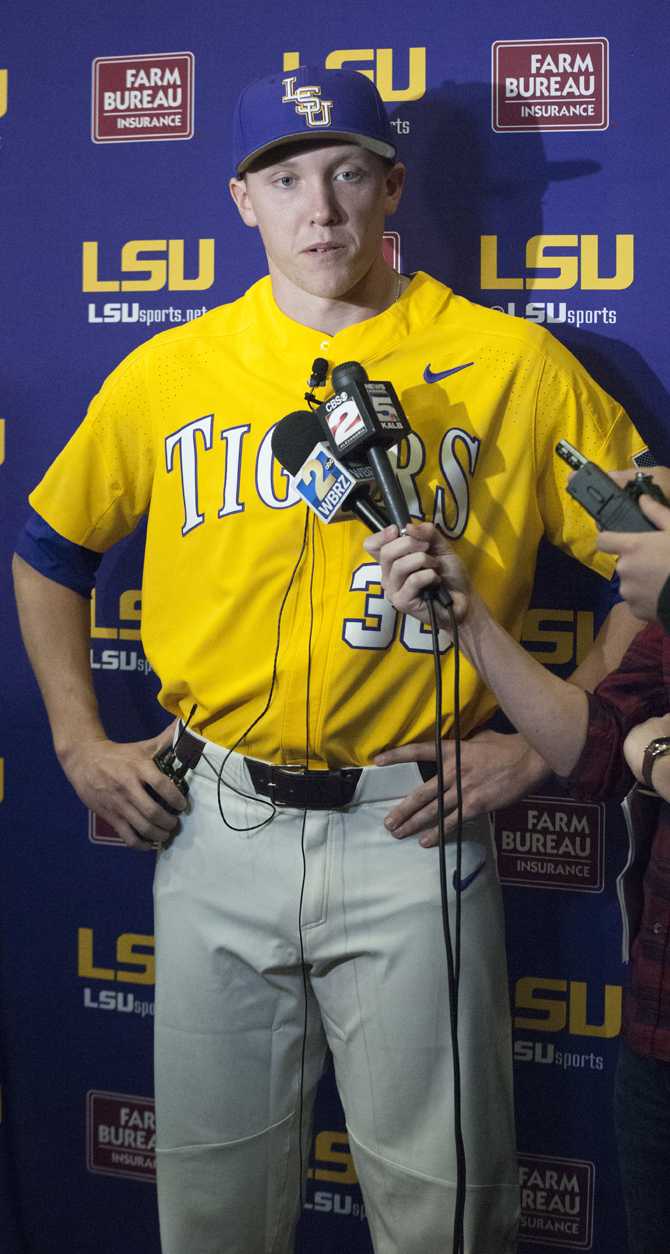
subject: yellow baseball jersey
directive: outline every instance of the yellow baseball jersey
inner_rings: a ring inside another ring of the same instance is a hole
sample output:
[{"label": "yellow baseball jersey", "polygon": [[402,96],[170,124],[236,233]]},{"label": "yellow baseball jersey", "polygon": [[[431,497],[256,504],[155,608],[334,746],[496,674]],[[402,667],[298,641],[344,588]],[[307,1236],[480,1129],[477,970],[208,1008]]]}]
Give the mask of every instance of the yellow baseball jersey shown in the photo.
[{"label": "yellow baseball jersey", "polygon": [[[187,716],[194,703],[193,730],[222,745],[233,746],[264,709],[270,690],[280,605],[286,596],[271,705],[240,746],[241,752],[276,763],[306,762],[313,767],[368,763],[381,748],[431,738],[434,702],[430,635],[414,620],[398,614],[381,595],[378,569],[362,548],[365,530],[357,520],[326,525],[311,517],[301,560],[306,509],[271,452],[271,430],[285,414],[300,408],[312,361],[319,355],[334,365],[351,359],[362,362],[371,379],[392,380],[414,432],[399,448],[399,472],[412,515],[437,520],[448,533],[495,617],[518,639],[533,583],[537,547],[542,535],[608,578],[614,559],[595,552],[596,525],[565,491],[569,470],[553,453],[557,440],[564,437],[604,469],[627,466],[643,444],[625,414],[558,341],[538,326],[474,305],[425,274],[417,273],[400,299],[383,313],[331,336],[296,323],[276,308],[269,277],[258,282],[240,299],[154,337],[129,355],[107,379],[75,434],[30,497],[32,506],[55,530],[73,542],[103,553],[148,514],[142,609],[142,644],[161,681],[160,702],[172,713]],[[464,662],[461,682],[463,731],[469,732],[489,717],[496,703],[471,666]],[[444,644],[445,694],[451,694],[452,650]]]}]

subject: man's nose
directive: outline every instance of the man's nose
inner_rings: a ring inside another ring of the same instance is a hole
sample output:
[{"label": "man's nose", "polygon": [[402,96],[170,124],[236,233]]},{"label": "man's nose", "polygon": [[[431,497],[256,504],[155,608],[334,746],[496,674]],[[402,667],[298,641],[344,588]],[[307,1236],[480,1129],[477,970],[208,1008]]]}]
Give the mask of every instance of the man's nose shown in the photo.
[{"label": "man's nose", "polygon": [[332,183],[324,180],[316,182],[311,189],[310,210],[310,220],[319,225],[327,225],[339,220],[340,212]]}]

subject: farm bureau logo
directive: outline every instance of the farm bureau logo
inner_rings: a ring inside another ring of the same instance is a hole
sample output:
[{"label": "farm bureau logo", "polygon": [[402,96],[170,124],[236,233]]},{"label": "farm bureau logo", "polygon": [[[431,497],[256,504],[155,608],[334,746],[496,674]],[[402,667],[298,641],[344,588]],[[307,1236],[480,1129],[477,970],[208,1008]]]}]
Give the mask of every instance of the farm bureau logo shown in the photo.
[{"label": "farm bureau logo", "polygon": [[591,39],[567,39],[496,41],[492,46],[492,126],[495,131],[607,129],[609,122],[609,44],[606,38]]},{"label": "farm bureau logo", "polygon": [[170,54],[146,54],[95,58],[92,67],[92,141],[97,143],[132,141],[190,139],[193,135],[194,57],[190,51]]},{"label": "farm bureau logo", "polygon": [[597,803],[579,803],[565,799],[530,797],[494,813],[494,827],[499,876],[502,883],[538,888],[596,893],[604,890],[604,807]]},{"label": "farm bureau logo", "polygon": [[154,1102],[151,1098],[92,1090],[87,1093],[87,1169],[91,1172],[153,1182],[155,1178],[155,1121]]},{"label": "farm bureau logo", "polygon": [[591,1249],[593,1234],[593,1205],[595,1166],[591,1161],[527,1154],[519,1154],[519,1170],[521,1194],[520,1239],[526,1242],[580,1249]]},{"label": "farm bureau logo", "polygon": [[103,818],[92,811],[88,811],[88,839],[95,844],[109,845],[122,848],[126,847],[122,837],[118,835],[114,828]]}]

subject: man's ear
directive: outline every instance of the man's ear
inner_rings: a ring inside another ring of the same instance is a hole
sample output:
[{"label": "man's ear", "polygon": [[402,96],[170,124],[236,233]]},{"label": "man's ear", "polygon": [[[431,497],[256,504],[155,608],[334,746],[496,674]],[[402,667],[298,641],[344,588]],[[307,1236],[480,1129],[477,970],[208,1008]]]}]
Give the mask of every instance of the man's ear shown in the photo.
[{"label": "man's ear", "polygon": [[255,228],[258,224],[250,199],[246,180],[243,176],[242,178],[231,178],[229,181],[229,190],[232,198],[245,225]]},{"label": "man's ear", "polygon": [[390,216],[394,214],[397,208],[401,198],[405,182],[406,168],[401,162],[397,162],[387,173],[385,177],[386,191],[386,197],[385,212],[386,216]]}]

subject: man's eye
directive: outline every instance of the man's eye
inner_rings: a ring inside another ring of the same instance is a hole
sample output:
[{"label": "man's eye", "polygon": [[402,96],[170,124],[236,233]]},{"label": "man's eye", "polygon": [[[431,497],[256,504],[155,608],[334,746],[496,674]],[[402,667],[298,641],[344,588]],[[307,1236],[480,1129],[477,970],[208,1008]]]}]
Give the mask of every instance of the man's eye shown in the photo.
[{"label": "man's eye", "polygon": [[295,177],[287,174],[278,177],[275,181],[275,185],[288,188],[293,186],[295,182]]},{"label": "man's eye", "polygon": [[338,179],[349,182],[356,181],[361,177],[361,171],[354,169],[346,169],[339,172],[337,176]]}]

